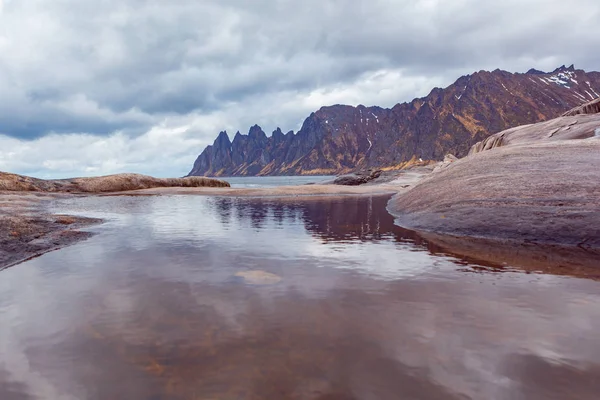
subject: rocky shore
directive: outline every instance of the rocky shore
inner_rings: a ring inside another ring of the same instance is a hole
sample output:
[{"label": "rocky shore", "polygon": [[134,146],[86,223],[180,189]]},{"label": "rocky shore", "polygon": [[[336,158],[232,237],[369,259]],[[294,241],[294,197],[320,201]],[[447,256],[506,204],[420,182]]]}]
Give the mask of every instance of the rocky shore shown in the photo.
[{"label": "rocky shore", "polygon": [[59,192],[66,193],[96,193],[117,192],[162,187],[230,187],[229,183],[222,180],[200,177],[172,178],[159,178],[138,174],[118,174],[98,177],[46,180],[4,172],[0,172],[0,191],[37,192],[55,193]]},{"label": "rocky shore", "polygon": [[[498,133],[473,146],[469,155],[461,160],[450,159],[440,165],[433,173],[409,190],[394,197],[387,208],[397,217],[397,223],[403,227],[414,230],[453,251],[464,255],[496,261],[511,260],[506,254],[522,252],[525,247],[553,246],[563,253],[572,255],[550,261],[540,253],[538,265],[567,266],[575,251],[592,264],[600,265],[600,113],[585,114],[585,110],[596,112],[600,99],[579,108],[575,112],[547,122],[512,129]],[[502,248],[501,255],[488,251],[493,242]]]},{"label": "rocky shore", "polygon": [[102,222],[98,219],[66,215],[59,215],[51,214],[46,211],[45,206],[48,202],[53,200],[58,196],[36,193],[0,193],[0,270],[7,268],[31,258],[62,247],[72,244],[90,237],[92,233],[83,231],[80,229]]},{"label": "rocky shore", "polygon": [[391,195],[406,190],[420,180],[429,170],[415,170],[383,175],[377,183],[358,186],[342,186],[330,184],[291,186],[266,188],[231,188],[228,182],[208,178],[196,177],[161,179],[135,174],[124,174],[93,178],[77,178],[61,180],[44,180],[12,174],[0,172],[0,270],[27,259],[65,246],[89,237],[90,233],[79,229],[102,221],[95,219],[49,214],[46,210],[46,204],[55,199],[73,196],[198,195],[240,197],[269,197],[283,200],[301,197],[308,200],[317,200],[327,196]]},{"label": "rocky shore", "polygon": [[44,180],[10,173],[0,172],[0,270],[19,263],[25,260],[88,238],[92,233],[80,230],[88,226],[102,222],[101,220],[76,216],[51,214],[46,211],[46,203],[61,197],[105,193],[121,193],[128,190],[162,187],[216,187],[229,188],[229,183],[220,180],[198,177],[165,179],[136,174],[122,174],[90,178],[78,178],[58,180]]},{"label": "rocky shore", "polygon": [[322,182],[318,184],[256,188],[204,187],[193,188],[185,187],[173,187],[155,188],[122,192],[106,195],[201,195],[216,196],[249,197],[294,198],[301,196],[307,200],[324,196],[392,195],[406,190],[416,184],[433,170],[433,166],[423,166],[407,170],[383,172],[378,178],[370,180],[366,183],[358,185],[342,185],[334,184],[334,180]]}]

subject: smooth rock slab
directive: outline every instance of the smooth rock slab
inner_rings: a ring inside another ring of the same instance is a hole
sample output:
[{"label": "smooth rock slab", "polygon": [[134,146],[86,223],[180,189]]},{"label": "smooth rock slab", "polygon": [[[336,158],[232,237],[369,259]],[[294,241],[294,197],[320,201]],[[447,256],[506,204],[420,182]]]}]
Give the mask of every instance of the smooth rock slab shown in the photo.
[{"label": "smooth rock slab", "polygon": [[491,239],[509,239],[524,242],[566,245],[584,247],[591,254],[600,254],[600,138],[578,140],[545,142],[503,147],[475,154],[455,162],[450,167],[433,174],[407,192],[396,196],[390,203],[389,208],[401,226],[420,231],[464,237],[473,237]]}]

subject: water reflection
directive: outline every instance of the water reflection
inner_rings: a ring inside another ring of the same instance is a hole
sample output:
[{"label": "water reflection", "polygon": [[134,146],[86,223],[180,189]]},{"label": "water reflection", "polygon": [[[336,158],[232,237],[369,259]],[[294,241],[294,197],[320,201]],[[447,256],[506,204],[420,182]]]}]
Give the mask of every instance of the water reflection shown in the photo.
[{"label": "water reflection", "polygon": [[[596,399],[600,389],[599,287],[597,282],[545,275],[461,273],[456,259],[430,253],[419,238],[394,226],[385,209],[385,198],[354,198],[304,202],[183,197],[155,198],[91,198],[74,200],[56,205],[60,209],[110,218],[92,239],[0,273],[0,399],[56,398],[75,399],[374,399],[496,399]],[[282,278],[274,284],[255,285],[238,278],[237,272],[262,270]]]},{"label": "water reflection", "polygon": [[362,241],[385,240],[393,238],[399,241],[415,241],[422,242],[418,236],[395,225],[393,217],[386,211],[388,196],[362,198],[358,197],[338,198],[322,198],[318,200],[280,200],[229,198],[209,198],[208,201],[220,215],[222,224],[231,224],[232,209],[236,210],[237,222],[245,223],[250,222],[251,226],[258,229],[262,228],[268,221],[273,221],[280,226],[302,222],[307,230],[315,236],[322,238],[325,242],[358,240]]},{"label": "water reflection", "polygon": [[394,223],[394,218],[385,210],[390,196],[377,196],[365,198],[354,197],[342,198],[321,198],[317,201],[312,200],[283,200],[224,198],[213,198],[209,200],[221,217],[221,221],[225,226],[231,223],[231,210],[236,209],[237,223],[249,223],[253,228],[261,229],[267,221],[273,221],[280,227],[301,222],[306,230],[311,233],[313,237],[322,239],[322,243],[344,242],[349,243],[359,241],[363,242],[394,241],[398,243],[410,243],[413,251],[426,249],[429,253],[442,256],[455,256],[448,259],[465,267],[463,271],[474,272],[483,271],[491,272],[514,271],[511,267],[500,262],[486,261],[480,258],[470,257],[448,249],[448,246],[439,246],[436,241],[427,239],[411,230],[403,229]]}]

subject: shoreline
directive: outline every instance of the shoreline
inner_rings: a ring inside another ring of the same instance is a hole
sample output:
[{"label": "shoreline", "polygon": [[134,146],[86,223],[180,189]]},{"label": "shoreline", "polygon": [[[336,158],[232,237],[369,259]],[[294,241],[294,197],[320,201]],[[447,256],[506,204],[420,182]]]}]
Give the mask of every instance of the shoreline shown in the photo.
[{"label": "shoreline", "polygon": [[113,192],[98,192],[76,193],[29,191],[0,191],[0,271],[14,266],[31,259],[85,240],[94,234],[80,229],[104,223],[100,219],[66,215],[51,214],[46,209],[46,203],[63,198],[103,196],[148,196],[193,195],[223,197],[256,198],[271,198],[280,201],[305,201],[344,196],[391,196],[417,183],[425,174],[417,171],[398,175],[396,180],[376,184],[359,186],[318,185],[284,186],[260,188],[202,187],[163,187]]},{"label": "shoreline", "polygon": [[252,188],[220,187],[162,187],[98,194],[104,196],[160,195],[191,195],[235,197],[304,198],[310,198],[328,196],[336,196],[393,195],[406,191],[418,183],[431,172],[431,168],[425,168],[399,171],[391,176],[387,175],[378,180],[357,186],[335,185],[330,183],[324,184],[314,184]]},{"label": "shoreline", "polygon": [[101,196],[149,196],[172,195],[188,195],[226,197],[261,198],[310,198],[319,197],[342,196],[383,195],[392,195],[398,193],[395,187],[374,186],[366,187],[326,185],[303,185],[301,186],[286,186],[255,188],[161,188],[145,189],[113,193],[99,194]]},{"label": "shoreline", "polygon": [[478,264],[481,264],[481,268],[477,267],[472,272],[482,271],[491,272],[519,271],[527,273],[538,273],[587,279],[600,280],[600,252],[581,246],[576,246],[569,244],[526,241],[502,237],[483,237],[464,235],[457,235],[420,230],[400,225],[396,216],[390,212],[395,219],[395,224],[403,229],[410,231],[437,250],[429,250],[436,254],[444,254]]},{"label": "shoreline", "polygon": [[46,210],[46,203],[56,199],[70,197],[74,195],[60,195],[43,193],[21,192],[0,192],[0,271],[14,266],[52,251],[54,251],[90,238],[94,234],[81,229],[103,223],[102,219],[50,213]]},{"label": "shoreline", "polygon": [[47,202],[62,198],[103,196],[204,196],[250,198],[266,198],[278,201],[317,201],[334,197],[391,196],[386,209],[394,218],[397,226],[414,232],[418,236],[442,249],[444,253],[457,257],[494,265],[514,267],[527,272],[539,272],[595,279],[600,279],[600,271],[593,267],[600,264],[600,254],[583,246],[574,246],[568,243],[552,242],[548,243],[524,238],[506,237],[490,228],[485,236],[477,235],[477,232],[464,232],[428,229],[424,226],[415,226],[403,223],[403,214],[395,207],[396,201],[416,186],[423,186],[438,174],[428,170],[400,171],[394,178],[358,186],[347,186],[323,184],[253,188],[209,187],[163,187],[104,193],[59,193],[0,191],[0,227],[11,221],[22,230],[21,234],[13,235],[5,228],[0,236],[0,271],[52,251],[57,250],[86,239],[94,234],[79,230],[105,221],[99,219],[50,214],[44,209]]}]

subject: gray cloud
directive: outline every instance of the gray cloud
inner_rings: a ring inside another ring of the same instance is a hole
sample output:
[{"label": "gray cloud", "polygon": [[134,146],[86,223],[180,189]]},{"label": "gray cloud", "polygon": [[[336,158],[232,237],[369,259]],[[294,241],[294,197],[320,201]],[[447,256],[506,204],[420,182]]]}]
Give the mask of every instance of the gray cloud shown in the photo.
[{"label": "gray cloud", "polygon": [[[544,0],[477,1],[405,0],[308,0],[301,2],[286,0],[163,1],[153,0],[116,1],[48,0],[0,0],[0,133],[18,148],[31,148],[51,134],[83,134],[91,142],[121,134],[130,147],[158,126],[184,129],[184,134],[163,134],[183,146],[196,142],[198,147],[184,150],[187,164],[221,129],[242,130],[257,122],[269,131],[280,125],[284,130],[295,129],[310,110],[332,103],[390,105],[426,94],[434,85],[446,86],[459,76],[476,70],[500,68],[520,72],[531,68],[552,69],[561,64],[572,64],[593,71],[600,63],[600,36],[594,35],[600,15],[600,4],[595,0],[573,0],[566,7],[563,2]],[[27,171],[53,174],[86,172],[78,167],[70,171],[47,168],[24,152],[18,165],[28,164]],[[15,164],[7,149],[0,149],[0,169],[25,170]],[[160,168],[152,158],[125,164],[144,172]],[[153,154],[153,150],[130,148],[133,152]],[[170,173],[183,174],[185,170],[164,168]],[[87,165],[81,160],[75,160],[73,165]],[[110,171],[102,168],[93,171],[100,173]]]}]

